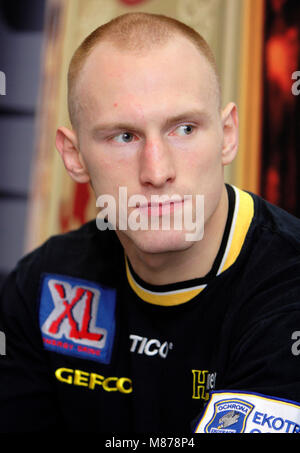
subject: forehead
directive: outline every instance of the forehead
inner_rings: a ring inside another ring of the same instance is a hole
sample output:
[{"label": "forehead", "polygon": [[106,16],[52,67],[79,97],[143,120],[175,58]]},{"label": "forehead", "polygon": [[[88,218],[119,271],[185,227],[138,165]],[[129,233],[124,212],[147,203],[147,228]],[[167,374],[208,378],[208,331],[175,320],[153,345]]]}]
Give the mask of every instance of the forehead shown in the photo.
[{"label": "forehead", "polygon": [[162,46],[138,53],[119,49],[110,43],[101,43],[90,54],[85,63],[78,80],[77,96],[83,111],[87,116],[103,114],[114,107],[129,109],[135,104],[144,113],[151,110],[162,110],[163,106],[172,110],[176,104],[185,103],[183,108],[187,108],[191,102],[201,104],[202,108],[214,107],[217,96],[217,83],[215,74],[209,62],[191,42],[184,38],[176,38]]}]

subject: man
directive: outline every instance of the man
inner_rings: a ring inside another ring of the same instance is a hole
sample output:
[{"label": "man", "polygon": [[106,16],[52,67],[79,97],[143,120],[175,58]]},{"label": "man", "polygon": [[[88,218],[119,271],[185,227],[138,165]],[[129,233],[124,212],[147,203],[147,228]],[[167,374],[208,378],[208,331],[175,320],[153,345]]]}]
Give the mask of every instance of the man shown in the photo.
[{"label": "man", "polygon": [[[0,422],[5,431],[77,431],[186,433],[191,432],[296,432],[300,430],[300,371],[297,344],[300,322],[300,247],[299,220],[253,195],[224,184],[223,170],[235,157],[238,145],[238,122],[236,106],[231,102],[221,111],[220,89],[213,55],[202,37],[185,25],[164,16],[137,13],[121,16],[93,32],[74,54],[69,71],[69,107],[72,129],[61,127],[57,130],[56,146],[71,177],[78,183],[91,182],[100,210],[99,218],[76,231],[54,237],[21,261],[6,283],[1,300],[0,328],[6,335],[6,356],[0,359]],[[114,201],[115,216],[103,202],[103,195]],[[140,219],[148,221],[146,227],[138,228]],[[166,217],[171,222],[163,229]]]}]

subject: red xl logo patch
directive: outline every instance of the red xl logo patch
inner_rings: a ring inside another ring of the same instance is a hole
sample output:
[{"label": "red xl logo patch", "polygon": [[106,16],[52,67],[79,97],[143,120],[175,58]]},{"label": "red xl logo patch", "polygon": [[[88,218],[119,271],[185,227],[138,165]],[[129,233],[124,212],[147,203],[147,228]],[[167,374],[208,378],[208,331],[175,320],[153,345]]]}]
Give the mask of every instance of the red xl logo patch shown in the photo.
[{"label": "red xl logo patch", "polygon": [[[40,308],[40,323],[45,347],[65,354],[76,355],[100,361],[105,363],[109,360],[114,333],[114,323],[115,291],[110,288],[103,288],[96,284],[64,276],[63,279],[53,278],[54,276],[44,278]],[[108,334],[110,336],[109,340],[107,345]]]}]

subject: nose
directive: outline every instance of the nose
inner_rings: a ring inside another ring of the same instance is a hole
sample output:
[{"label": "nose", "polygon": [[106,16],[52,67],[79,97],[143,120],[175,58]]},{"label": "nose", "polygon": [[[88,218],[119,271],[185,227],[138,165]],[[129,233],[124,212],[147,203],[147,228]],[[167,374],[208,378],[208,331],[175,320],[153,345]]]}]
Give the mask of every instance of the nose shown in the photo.
[{"label": "nose", "polygon": [[172,153],[167,144],[166,144],[160,139],[155,139],[146,141],[140,155],[140,183],[145,186],[162,187],[167,183],[174,181],[176,174]]}]

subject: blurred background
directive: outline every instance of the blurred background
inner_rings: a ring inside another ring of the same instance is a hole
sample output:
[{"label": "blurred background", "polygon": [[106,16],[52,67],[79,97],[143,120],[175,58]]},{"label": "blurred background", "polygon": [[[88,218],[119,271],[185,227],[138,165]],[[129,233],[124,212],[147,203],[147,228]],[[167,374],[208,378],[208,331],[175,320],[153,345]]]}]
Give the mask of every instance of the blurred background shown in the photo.
[{"label": "blurred background", "polygon": [[210,44],[215,54],[221,78],[224,105],[231,100],[237,103],[240,117],[240,143],[238,158],[226,171],[226,181],[260,195],[300,218],[300,94],[300,75],[294,73],[300,70],[300,2],[296,0],[0,0],[0,213],[0,279],[12,269],[21,256],[38,246],[50,236],[75,228],[94,217],[97,213],[94,199],[89,186],[74,184],[66,173],[55,146],[56,127],[63,125],[69,126],[66,98],[66,77],[69,61],[75,49],[92,30],[116,16],[132,10],[164,14],[178,19],[200,32]]}]

